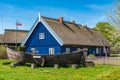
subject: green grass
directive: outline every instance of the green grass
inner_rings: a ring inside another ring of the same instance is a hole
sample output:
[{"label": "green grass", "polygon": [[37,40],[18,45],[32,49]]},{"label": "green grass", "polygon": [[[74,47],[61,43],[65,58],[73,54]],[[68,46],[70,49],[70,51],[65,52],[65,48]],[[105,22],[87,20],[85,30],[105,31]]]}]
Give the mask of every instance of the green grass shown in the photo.
[{"label": "green grass", "polygon": [[[30,66],[23,66],[11,67],[8,65],[2,65],[2,62],[5,62],[9,60],[0,60],[0,80],[115,80],[115,79],[111,78],[107,79],[106,77],[112,76],[111,75],[113,72],[115,76],[115,73],[117,73],[117,75],[120,75],[120,67],[118,66],[102,65],[97,65],[94,67],[81,67],[78,69],[72,69],[71,67],[67,68],[63,68],[55,69],[52,67],[38,67],[34,69],[31,69]],[[116,76],[118,77],[116,78],[120,78],[120,76]],[[117,80],[119,79],[116,79]]]}]

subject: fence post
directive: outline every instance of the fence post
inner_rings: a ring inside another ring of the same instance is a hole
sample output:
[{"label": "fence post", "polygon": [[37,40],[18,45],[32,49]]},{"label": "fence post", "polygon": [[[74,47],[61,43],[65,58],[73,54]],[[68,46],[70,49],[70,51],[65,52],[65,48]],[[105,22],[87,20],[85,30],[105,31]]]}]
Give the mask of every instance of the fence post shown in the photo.
[{"label": "fence post", "polygon": [[83,50],[83,54],[85,62],[87,61],[87,50],[89,49],[85,48]]}]

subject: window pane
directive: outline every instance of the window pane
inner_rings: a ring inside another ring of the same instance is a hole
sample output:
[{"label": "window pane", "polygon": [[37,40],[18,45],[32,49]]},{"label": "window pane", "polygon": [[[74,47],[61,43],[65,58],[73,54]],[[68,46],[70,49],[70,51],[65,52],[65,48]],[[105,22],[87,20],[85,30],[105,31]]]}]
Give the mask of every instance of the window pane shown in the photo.
[{"label": "window pane", "polygon": [[70,48],[66,48],[66,53],[70,53]]},{"label": "window pane", "polygon": [[54,52],[54,48],[49,48],[49,54],[52,55],[53,55],[55,51]]},{"label": "window pane", "polygon": [[43,33],[39,33],[39,39],[44,39],[45,38],[45,34]]}]

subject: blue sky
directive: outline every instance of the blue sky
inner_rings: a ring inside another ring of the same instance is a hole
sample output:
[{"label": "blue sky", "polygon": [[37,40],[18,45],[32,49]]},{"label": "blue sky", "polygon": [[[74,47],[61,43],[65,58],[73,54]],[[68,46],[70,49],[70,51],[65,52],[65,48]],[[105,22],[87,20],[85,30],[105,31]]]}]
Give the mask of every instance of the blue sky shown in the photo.
[{"label": "blue sky", "polygon": [[78,23],[84,25],[88,25],[88,27],[93,27],[99,22],[107,21],[106,17],[106,13],[111,9],[112,9],[113,4],[113,0],[0,0],[0,33],[3,33],[4,31],[4,29],[14,29],[16,28],[15,24],[17,19],[18,20],[24,25],[21,27],[19,27],[19,29],[28,30],[31,28],[35,21],[38,16],[39,11],[41,15],[44,16],[53,18],[57,18],[61,16],[63,16],[65,20],[70,21],[75,20],[77,24]]}]

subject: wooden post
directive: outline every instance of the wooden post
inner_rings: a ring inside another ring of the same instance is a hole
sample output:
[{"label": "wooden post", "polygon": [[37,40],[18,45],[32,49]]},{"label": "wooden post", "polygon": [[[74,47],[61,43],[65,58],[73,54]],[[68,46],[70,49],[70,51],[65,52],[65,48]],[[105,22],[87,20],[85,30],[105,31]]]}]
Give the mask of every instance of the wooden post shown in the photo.
[{"label": "wooden post", "polygon": [[31,67],[33,70],[36,66],[36,64],[34,63],[33,64],[32,62]]},{"label": "wooden post", "polygon": [[75,69],[79,67],[78,64],[72,64],[72,68]]},{"label": "wooden post", "polygon": [[85,61],[85,66],[88,67],[93,67],[95,65],[93,61],[87,61],[86,63]]},{"label": "wooden post", "polygon": [[87,48],[84,48],[83,50],[83,54],[85,62],[87,61]]},{"label": "wooden post", "polygon": [[15,63],[11,63],[10,65],[11,67],[15,67],[17,65]]},{"label": "wooden post", "polygon": [[54,68],[57,69],[60,67],[59,64],[54,64]]}]

